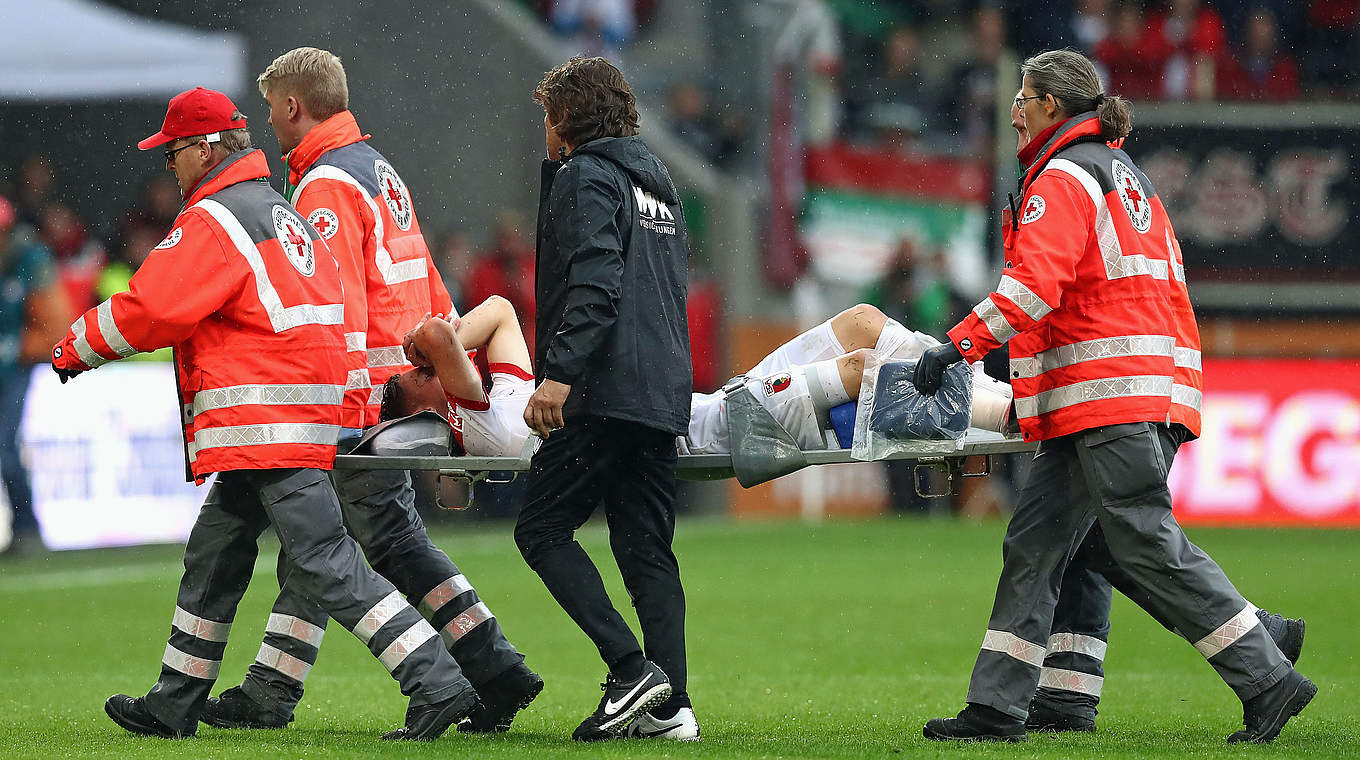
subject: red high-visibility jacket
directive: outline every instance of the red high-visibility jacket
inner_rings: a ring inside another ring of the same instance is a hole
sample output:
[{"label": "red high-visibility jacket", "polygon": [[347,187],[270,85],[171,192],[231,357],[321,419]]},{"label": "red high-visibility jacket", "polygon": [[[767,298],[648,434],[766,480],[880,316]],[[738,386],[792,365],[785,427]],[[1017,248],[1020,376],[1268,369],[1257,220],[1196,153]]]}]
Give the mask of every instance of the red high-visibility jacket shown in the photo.
[{"label": "red high-visibility jacket", "polygon": [[311,129],[287,157],[295,204],[328,242],[339,261],[346,288],[346,344],[351,353],[351,370],[345,404],[346,426],[361,427],[377,424],[382,385],[390,376],[411,367],[400,345],[405,335],[427,311],[454,317],[452,301],[434,264],[418,224],[408,188],[383,156],[367,145],[352,114],[344,110]]},{"label": "red high-visibility jacket", "polygon": [[1180,247],[1166,213],[1151,183],[1124,152],[1104,143],[1094,113],[1086,113],[1059,124],[1026,171],[1016,219],[1008,218],[1004,233],[1006,264],[999,286],[948,334],[966,360],[973,361],[1009,340],[1016,414],[1026,440],[1043,440],[1107,424],[1147,421],[1184,424],[1196,436],[1200,431],[1201,360],[1199,336],[1186,285]]},{"label": "red high-visibility jacket", "polygon": [[218,471],[296,467],[331,468],[335,457],[345,379],[342,288],[336,261],[315,231],[266,181],[269,171],[263,152],[254,150],[235,153],[209,172],[190,194],[169,235],[151,253],[129,282],[129,288],[82,315],[52,352],[56,367],[85,370],[140,352],[173,346],[185,423],[186,453],[196,480]]}]

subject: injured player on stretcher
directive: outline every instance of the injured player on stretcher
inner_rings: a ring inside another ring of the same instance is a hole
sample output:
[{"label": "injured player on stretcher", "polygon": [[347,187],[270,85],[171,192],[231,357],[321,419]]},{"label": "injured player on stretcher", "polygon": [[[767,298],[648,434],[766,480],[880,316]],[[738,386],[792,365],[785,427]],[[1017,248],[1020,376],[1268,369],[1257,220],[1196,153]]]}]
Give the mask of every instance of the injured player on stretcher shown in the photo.
[{"label": "injured player on stretcher", "polygon": [[[462,453],[472,456],[520,456],[533,433],[522,418],[534,385],[530,357],[512,305],[504,298],[493,296],[451,323],[438,315],[428,316],[407,334],[402,346],[415,369],[390,377],[383,389],[381,419],[388,420],[430,410],[448,419]],[[866,362],[872,354],[912,359],[934,342],[911,331],[872,306],[859,303],[776,348],[744,375],[746,388],[804,450],[827,449],[828,414],[832,408],[858,398]],[[676,440],[680,454],[730,454],[725,393],[693,393],[688,434]],[[492,381],[489,393],[471,354],[472,350],[482,353]],[[995,383],[977,374],[979,382]]]}]

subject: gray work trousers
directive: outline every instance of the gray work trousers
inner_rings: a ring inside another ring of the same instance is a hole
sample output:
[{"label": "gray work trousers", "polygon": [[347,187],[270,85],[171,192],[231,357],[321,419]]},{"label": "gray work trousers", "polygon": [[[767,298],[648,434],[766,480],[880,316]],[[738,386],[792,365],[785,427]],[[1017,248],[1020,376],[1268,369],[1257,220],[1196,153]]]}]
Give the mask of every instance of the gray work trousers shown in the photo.
[{"label": "gray work trousers", "polygon": [[[398,470],[343,470],[332,473],[346,525],[374,569],[409,599],[439,632],[444,644],[473,686],[479,688],[525,659],[504,636],[497,620],[459,569],[430,539],[416,508],[410,473]],[[259,653],[242,684],[243,691],[255,701],[284,718],[290,718],[303,693],[303,683],[317,658],[328,615],[293,578],[289,557],[279,555],[281,591],[273,607]]]},{"label": "gray work trousers", "polygon": [[[967,702],[991,706],[1023,721],[1041,676],[1060,592],[1070,559],[1082,548],[1092,526],[1098,524],[1105,551],[1125,576],[1132,598],[1163,624],[1182,633],[1205,657],[1241,700],[1247,700],[1283,679],[1291,668],[1256,617],[1254,608],[1242,597],[1213,560],[1187,539],[1174,517],[1166,480],[1171,460],[1186,434],[1185,428],[1143,422],[1099,427],[1043,442],[1033,462],[1003,544],[1003,569],[983,646],[972,673]],[[1084,674],[1068,672],[1051,675],[1078,682]]]},{"label": "gray work trousers", "polygon": [[171,633],[163,658],[160,678],[144,699],[149,712],[166,725],[185,732],[193,728],[220,669],[228,634],[239,602],[249,582],[258,553],[257,539],[272,523],[290,567],[287,580],[360,638],[398,681],[402,691],[418,704],[445,700],[470,687],[431,626],[396,591],[392,585],[365,564],[356,543],[344,532],[339,502],[326,472],[312,467],[268,470],[243,470],[220,473],[210,489],[188,540]]}]

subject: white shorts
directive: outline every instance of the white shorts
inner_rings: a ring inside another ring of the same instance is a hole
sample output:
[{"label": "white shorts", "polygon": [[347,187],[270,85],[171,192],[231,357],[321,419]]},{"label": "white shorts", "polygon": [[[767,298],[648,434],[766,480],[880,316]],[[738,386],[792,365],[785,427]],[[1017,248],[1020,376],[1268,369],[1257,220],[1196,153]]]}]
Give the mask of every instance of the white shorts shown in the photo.
[{"label": "white shorts", "polygon": [[[761,378],[750,378],[745,386],[804,450],[817,450],[827,448],[802,367],[792,367],[787,371],[777,372]],[[677,445],[680,454],[717,454],[730,453],[728,430],[727,403],[721,391],[708,394],[696,394],[692,396],[691,415],[687,435],[678,439]]]},{"label": "white shorts", "polygon": [[[468,456],[496,457],[518,457],[523,453],[526,442],[533,434],[522,418],[529,399],[534,391],[533,377],[510,365],[495,365],[492,372],[492,388],[485,402],[480,403],[449,397],[451,409],[449,420],[457,440]],[[508,371],[499,371],[504,366]]]}]

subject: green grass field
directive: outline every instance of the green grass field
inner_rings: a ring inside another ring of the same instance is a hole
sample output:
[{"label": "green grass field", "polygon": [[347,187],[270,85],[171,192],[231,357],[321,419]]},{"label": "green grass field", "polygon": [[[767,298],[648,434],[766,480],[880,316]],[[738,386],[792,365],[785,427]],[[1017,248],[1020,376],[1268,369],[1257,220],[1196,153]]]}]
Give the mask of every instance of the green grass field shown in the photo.
[{"label": "green grass field", "polygon": [[[274,732],[223,731],[201,726],[197,739],[177,742],[131,737],[105,718],[101,702],[114,692],[144,693],[157,676],[180,569],[181,549],[171,546],[65,554],[0,565],[0,591],[5,639],[0,660],[0,740],[4,757],[271,758],[316,757],[894,757],[1354,757],[1360,754],[1360,634],[1360,532],[1191,529],[1191,537],[1218,559],[1249,598],[1263,607],[1309,620],[1301,670],[1319,683],[1320,695],[1271,747],[1228,748],[1223,739],[1241,720],[1238,702],[1191,646],[1167,633],[1125,600],[1117,598],[1099,732],[1082,737],[1037,735],[1021,746],[940,746],[920,738],[923,721],[958,710],[985,625],[999,565],[1002,525],[887,519],[813,526],[698,520],[681,523],[676,544],[689,597],[690,686],[704,734],[699,745],[629,741],[583,746],[568,741],[570,731],[597,703],[603,668],[589,642],[568,620],[517,555],[507,527],[437,530],[436,539],[474,581],[512,639],[547,681],[547,689],[505,736],[469,737],[451,733],[432,745],[392,745],[376,737],[400,722],[405,703],[395,684],[352,636],[333,626],[293,726]],[[218,690],[238,682],[256,651],[275,586],[268,547],[237,618]],[[586,529],[582,540],[601,564],[616,599],[626,604],[602,531]]]}]

